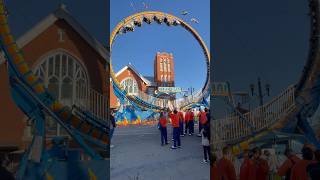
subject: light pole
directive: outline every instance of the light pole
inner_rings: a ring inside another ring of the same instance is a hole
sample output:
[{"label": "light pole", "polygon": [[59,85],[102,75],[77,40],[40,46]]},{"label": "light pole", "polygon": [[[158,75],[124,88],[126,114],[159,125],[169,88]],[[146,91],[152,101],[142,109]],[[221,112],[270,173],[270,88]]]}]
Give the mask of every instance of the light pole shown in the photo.
[{"label": "light pole", "polygon": [[268,84],[265,84],[265,89],[266,93],[264,94],[263,95],[261,81],[259,77],[258,79],[258,94],[257,94],[253,91],[255,91],[255,86],[254,84],[250,84],[251,94],[251,96],[257,96],[259,100],[259,105],[262,106],[263,104],[263,99],[266,95],[269,96],[270,96],[270,84],[266,83]]}]

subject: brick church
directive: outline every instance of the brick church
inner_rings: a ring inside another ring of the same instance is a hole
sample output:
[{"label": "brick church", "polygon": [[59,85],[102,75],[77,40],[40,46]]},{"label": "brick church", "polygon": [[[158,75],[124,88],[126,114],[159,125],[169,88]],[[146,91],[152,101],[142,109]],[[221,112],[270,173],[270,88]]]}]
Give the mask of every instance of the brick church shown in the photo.
[{"label": "brick church", "polygon": [[[71,106],[77,100],[76,93],[78,90],[76,84],[81,84],[88,89],[93,90],[107,98],[109,83],[108,85],[109,69],[109,53],[105,47],[101,44],[68,12],[63,5],[36,24],[20,37],[17,38],[17,44],[21,49],[30,68],[32,68],[36,76],[42,80],[45,86],[53,96],[65,105]],[[31,139],[31,125],[27,123],[31,121],[23,114],[13,101],[11,96],[6,63],[2,59],[0,62],[0,100],[2,105],[0,109],[2,127],[0,127],[0,152],[6,151],[9,152],[23,150]],[[53,136],[64,136],[66,133],[63,128],[53,121],[48,120],[47,125],[48,137]]]},{"label": "brick church", "polygon": [[[115,74],[116,78],[129,94],[133,95],[137,95],[139,91],[143,92],[149,95],[155,96],[159,86],[160,87],[175,87],[174,78],[174,62],[172,53],[168,53],[162,52],[164,53],[157,52],[155,56],[154,63],[154,76],[145,76],[139,73],[134,67],[134,66],[130,63]],[[113,108],[118,108],[120,104],[112,89],[112,87],[110,84],[110,108],[115,109]],[[159,98],[173,98],[166,95],[160,95]]]}]

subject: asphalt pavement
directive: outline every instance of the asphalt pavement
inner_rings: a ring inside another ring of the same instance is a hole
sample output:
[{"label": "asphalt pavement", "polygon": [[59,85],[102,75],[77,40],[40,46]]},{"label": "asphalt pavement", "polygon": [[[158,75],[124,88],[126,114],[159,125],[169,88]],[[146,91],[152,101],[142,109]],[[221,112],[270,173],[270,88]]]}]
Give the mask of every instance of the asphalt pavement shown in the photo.
[{"label": "asphalt pavement", "polygon": [[[161,146],[160,137],[160,132],[156,126],[137,126],[135,127],[132,126],[128,127],[120,127],[116,128],[111,144],[115,146],[111,150],[111,180],[209,180],[210,175],[209,168],[209,163],[203,163],[203,150],[201,144],[201,138],[196,136],[197,135],[181,137],[182,144],[182,148],[173,150],[170,148],[172,144],[172,127],[168,125],[168,140],[170,144],[165,146]],[[198,131],[197,127],[195,127],[196,134]]]}]

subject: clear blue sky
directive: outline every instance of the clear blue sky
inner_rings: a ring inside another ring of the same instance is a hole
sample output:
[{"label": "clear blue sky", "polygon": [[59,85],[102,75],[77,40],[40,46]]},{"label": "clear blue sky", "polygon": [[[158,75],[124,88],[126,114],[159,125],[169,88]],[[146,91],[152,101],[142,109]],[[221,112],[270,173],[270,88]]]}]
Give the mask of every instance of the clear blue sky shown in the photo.
[{"label": "clear blue sky", "polygon": [[[153,75],[153,68],[154,58],[157,51],[164,52],[173,53],[175,65],[175,78],[176,86],[186,88],[193,86],[197,91],[204,85],[206,76],[206,70],[205,59],[200,46],[191,34],[181,27],[168,27],[164,25],[153,24],[149,25],[144,25],[140,28],[136,28],[135,32],[131,33],[127,33],[118,37],[114,43],[112,51],[112,61],[115,71],[119,70],[130,62],[143,75]],[[161,0],[111,0],[111,7],[110,32],[120,22],[126,17],[140,11],[148,10],[165,12],[180,17],[196,29],[207,45],[210,49],[210,0]],[[182,10],[186,10],[190,13],[185,16],[181,15]],[[190,21],[194,17],[201,23],[197,24]],[[149,8],[145,9],[142,2],[148,4]],[[133,2],[133,8],[131,5]]]}]

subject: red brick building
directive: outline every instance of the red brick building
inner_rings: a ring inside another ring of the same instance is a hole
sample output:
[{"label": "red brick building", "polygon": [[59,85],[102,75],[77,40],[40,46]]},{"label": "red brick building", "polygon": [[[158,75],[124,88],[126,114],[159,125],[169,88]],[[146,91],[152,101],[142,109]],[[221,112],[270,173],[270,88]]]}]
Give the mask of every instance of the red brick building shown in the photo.
[{"label": "red brick building", "polygon": [[[174,82],[174,67],[173,54],[157,52],[154,61],[154,76],[144,76],[137,71],[130,63],[115,74],[116,77],[120,84],[124,86],[126,90],[129,94],[136,95],[140,91],[153,96],[155,95],[155,91],[160,87],[173,87],[175,83]],[[112,86],[110,86],[110,108],[117,108],[120,104],[112,90]],[[170,98],[171,96],[162,95],[161,98]]]},{"label": "red brick building", "polygon": [[[17,40],[17,44],[22,50],[27,63],[33,70],[36,76],[40,78],[51,94],[63,104],[71,106],[76,101],[77,84],[81,84],[103,95],[107,95],[109,83],[108,79],[109,73],[108,67],[109,65],[109,55],[106,49],[81,26],[69,13],[63,6],[62,6],[39,22]],[[0,133],[0,148],[23,149],[31,137],[30,128],[26,123],[28,118],[24,115],[12,100],[6,65],[7,64],[0,60],[0,100],[2,105],[0,109],[1,120]],[[50,135],[65,135],[63,129],[57,123],[47,120],[47,129]]]}]

